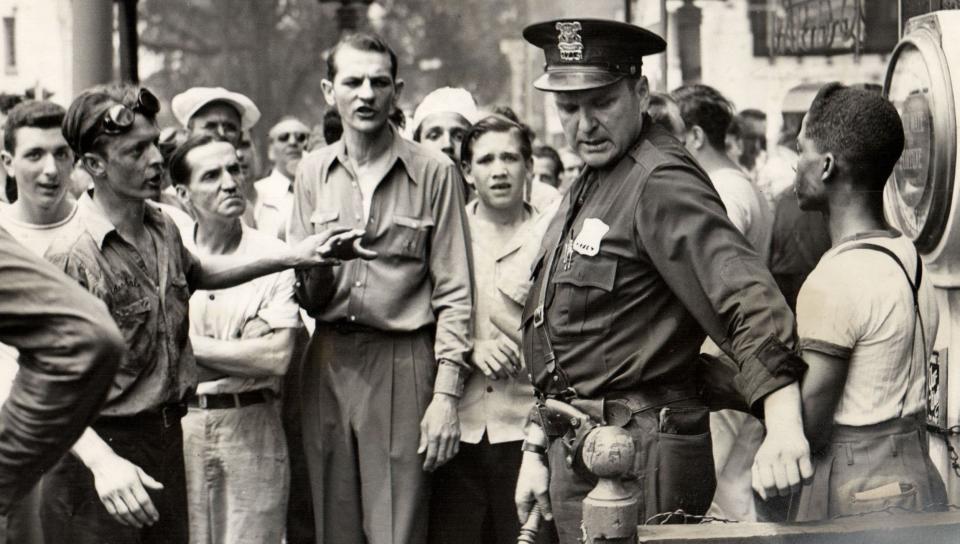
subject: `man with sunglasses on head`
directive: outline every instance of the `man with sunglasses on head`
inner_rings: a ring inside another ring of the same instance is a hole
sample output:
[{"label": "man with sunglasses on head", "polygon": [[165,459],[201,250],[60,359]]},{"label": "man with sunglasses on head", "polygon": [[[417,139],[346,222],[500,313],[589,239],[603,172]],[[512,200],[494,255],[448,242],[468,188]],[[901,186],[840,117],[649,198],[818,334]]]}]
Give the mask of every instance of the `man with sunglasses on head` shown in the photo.
[{"label": "man with sunglasses on head", "polygon": [[41,512],[47,542],[111,542],[120,543],[187,542],[188,534],[181,419],[186,410],[184,402],[197,385],[198,373],[189,338],[188,301],[192,290],[231,287],[286,268],[330,265],[327,256],[335,244],[351,243],[359,233],[345,229],[323,231],[293,247],[259,256],[208,256],[201,262],[184,247],[175,223],[147,202],[159,190],[163,171],[161,154],[157,148],[159,101],[147,90],[128,85],[99,86],[81,93],[69,107],[62,127],[65,138],[93,180],[94,191],[83,195],[78,204],[78,237],[55,241],[46,257],[105,303],[123,335],[129,352],[116,374],[99,418],[87,429],[71,450],[43,479]]},{"label": "man with sunglasses on head", "polygon": [[269,175],[256,182],[255,186],[258,197],[255,208],[255,214],[257,229],[268,233],[281,239],[285,239],[286,226],[293,207],[293,183],[297,168],[306,149],[310,131],[306,124],[294,117],[285,117],[269,130],[268,159],[274,162]]}]

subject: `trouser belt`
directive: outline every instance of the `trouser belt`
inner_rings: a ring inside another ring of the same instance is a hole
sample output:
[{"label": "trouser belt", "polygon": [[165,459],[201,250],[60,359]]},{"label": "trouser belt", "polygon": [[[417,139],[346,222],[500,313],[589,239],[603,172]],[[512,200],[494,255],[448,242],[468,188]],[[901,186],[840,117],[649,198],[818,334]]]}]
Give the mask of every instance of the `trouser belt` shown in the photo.
[{"label": "trouser belt", "polygon": [[256,404],[265,403],[273,399],[274,395],[273,391],[266,388],[246,392],[197,395],[188,399],[187,405],[191,407],[205,409],[217,409],[238,408]]},{"label": "trouser belt", "polygon": [[[560,399],[556,400],[567,404],[589,416],[594,423],[624,427],[635,414],[681,401],[699,398],[696,388],[691,382],[682,384],[665,384],[651,385],[637,390],[615,392],[606,397],[592,399],[577,397]],[[558,437],[564,435],[571,428],[571,419],[568,413],[549,409],[543,401],[538,406],[542,426],[548,437]]]},{"label": "trouser belt", "polygon": [[180,420],[186,413],[187,409],[184,402],[163,405],[155,409],[128,416],[100,416],[93,425],[104,425],[116,428],[130,428],[148,431],[158,427],[166,429],[178,424]]}]

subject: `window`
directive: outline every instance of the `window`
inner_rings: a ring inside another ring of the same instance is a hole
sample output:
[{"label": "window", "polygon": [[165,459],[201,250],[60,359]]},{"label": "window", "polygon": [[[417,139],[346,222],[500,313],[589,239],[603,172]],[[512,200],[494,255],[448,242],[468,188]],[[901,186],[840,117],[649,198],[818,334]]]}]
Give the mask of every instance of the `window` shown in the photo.
[{"label": "window", "polygon": [[16,68],[16,50],[15,21],[15,17],[4,17],[3,22],[4,40],[5,48],[4,65],[8,70]]}]

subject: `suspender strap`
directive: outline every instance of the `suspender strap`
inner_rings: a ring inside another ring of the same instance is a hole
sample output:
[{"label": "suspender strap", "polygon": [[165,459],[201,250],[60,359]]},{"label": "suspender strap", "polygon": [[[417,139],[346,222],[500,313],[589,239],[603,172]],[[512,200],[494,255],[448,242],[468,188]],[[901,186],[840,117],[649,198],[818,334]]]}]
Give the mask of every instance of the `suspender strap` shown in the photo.
[{"label": "suspender strap", "polygon": [[[910,275],[901,261],[894,252],[883,246],[871,243],[863,242],[845,247],[841,252],[858,249],[877,251],[888,256],[896,263],[903,273],[912,293],[915,319],[912,345],[914,350],[911,356],[908,380],[904,393],[900,401],[900,417],[903,417],[903,411],[905,407],[907,395],[910,389],[910,384],[913,380],[916,337],[916,328],[919,323],[922,342],[921,349],[923,353],[923,360],[926,359],[926,348],[925,333],[922,318],[920,313],[918,292],[922,279],[922,263],[919,253],[916,253],[916,282],[912,281]],[[922,369],[924,377],[924,391],[926,388],[926,371]]]}]

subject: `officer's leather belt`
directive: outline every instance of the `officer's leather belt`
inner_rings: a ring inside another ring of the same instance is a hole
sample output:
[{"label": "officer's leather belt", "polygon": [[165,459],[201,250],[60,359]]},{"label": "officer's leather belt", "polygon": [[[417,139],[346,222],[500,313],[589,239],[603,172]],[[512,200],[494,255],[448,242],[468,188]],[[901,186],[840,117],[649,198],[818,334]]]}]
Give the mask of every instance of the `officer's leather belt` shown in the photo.
[{"label": "officer's leather belt", "polygon": [[273,391],[269,389],[264,388],[246,392],[215,394],[197,395],[188,399],[187,405],[191,407],[205,409],[217,409],[238,408],[268,402],[274,397]]},{"label": "officer's leather belt", "polygon": [[[602,398],[590,398],[576,397],[559,399],[589,416],[594,423],[603,425],[626,426],[635,414],[681,401],[699,399],[696,388],[691,382],[682,384],[658,384],[631,391],[619,391]],[[570,428],[571,423],[565,414],[554,413],[541,407],[541,422],[547,435],[552,437],[563,436]]]}]

